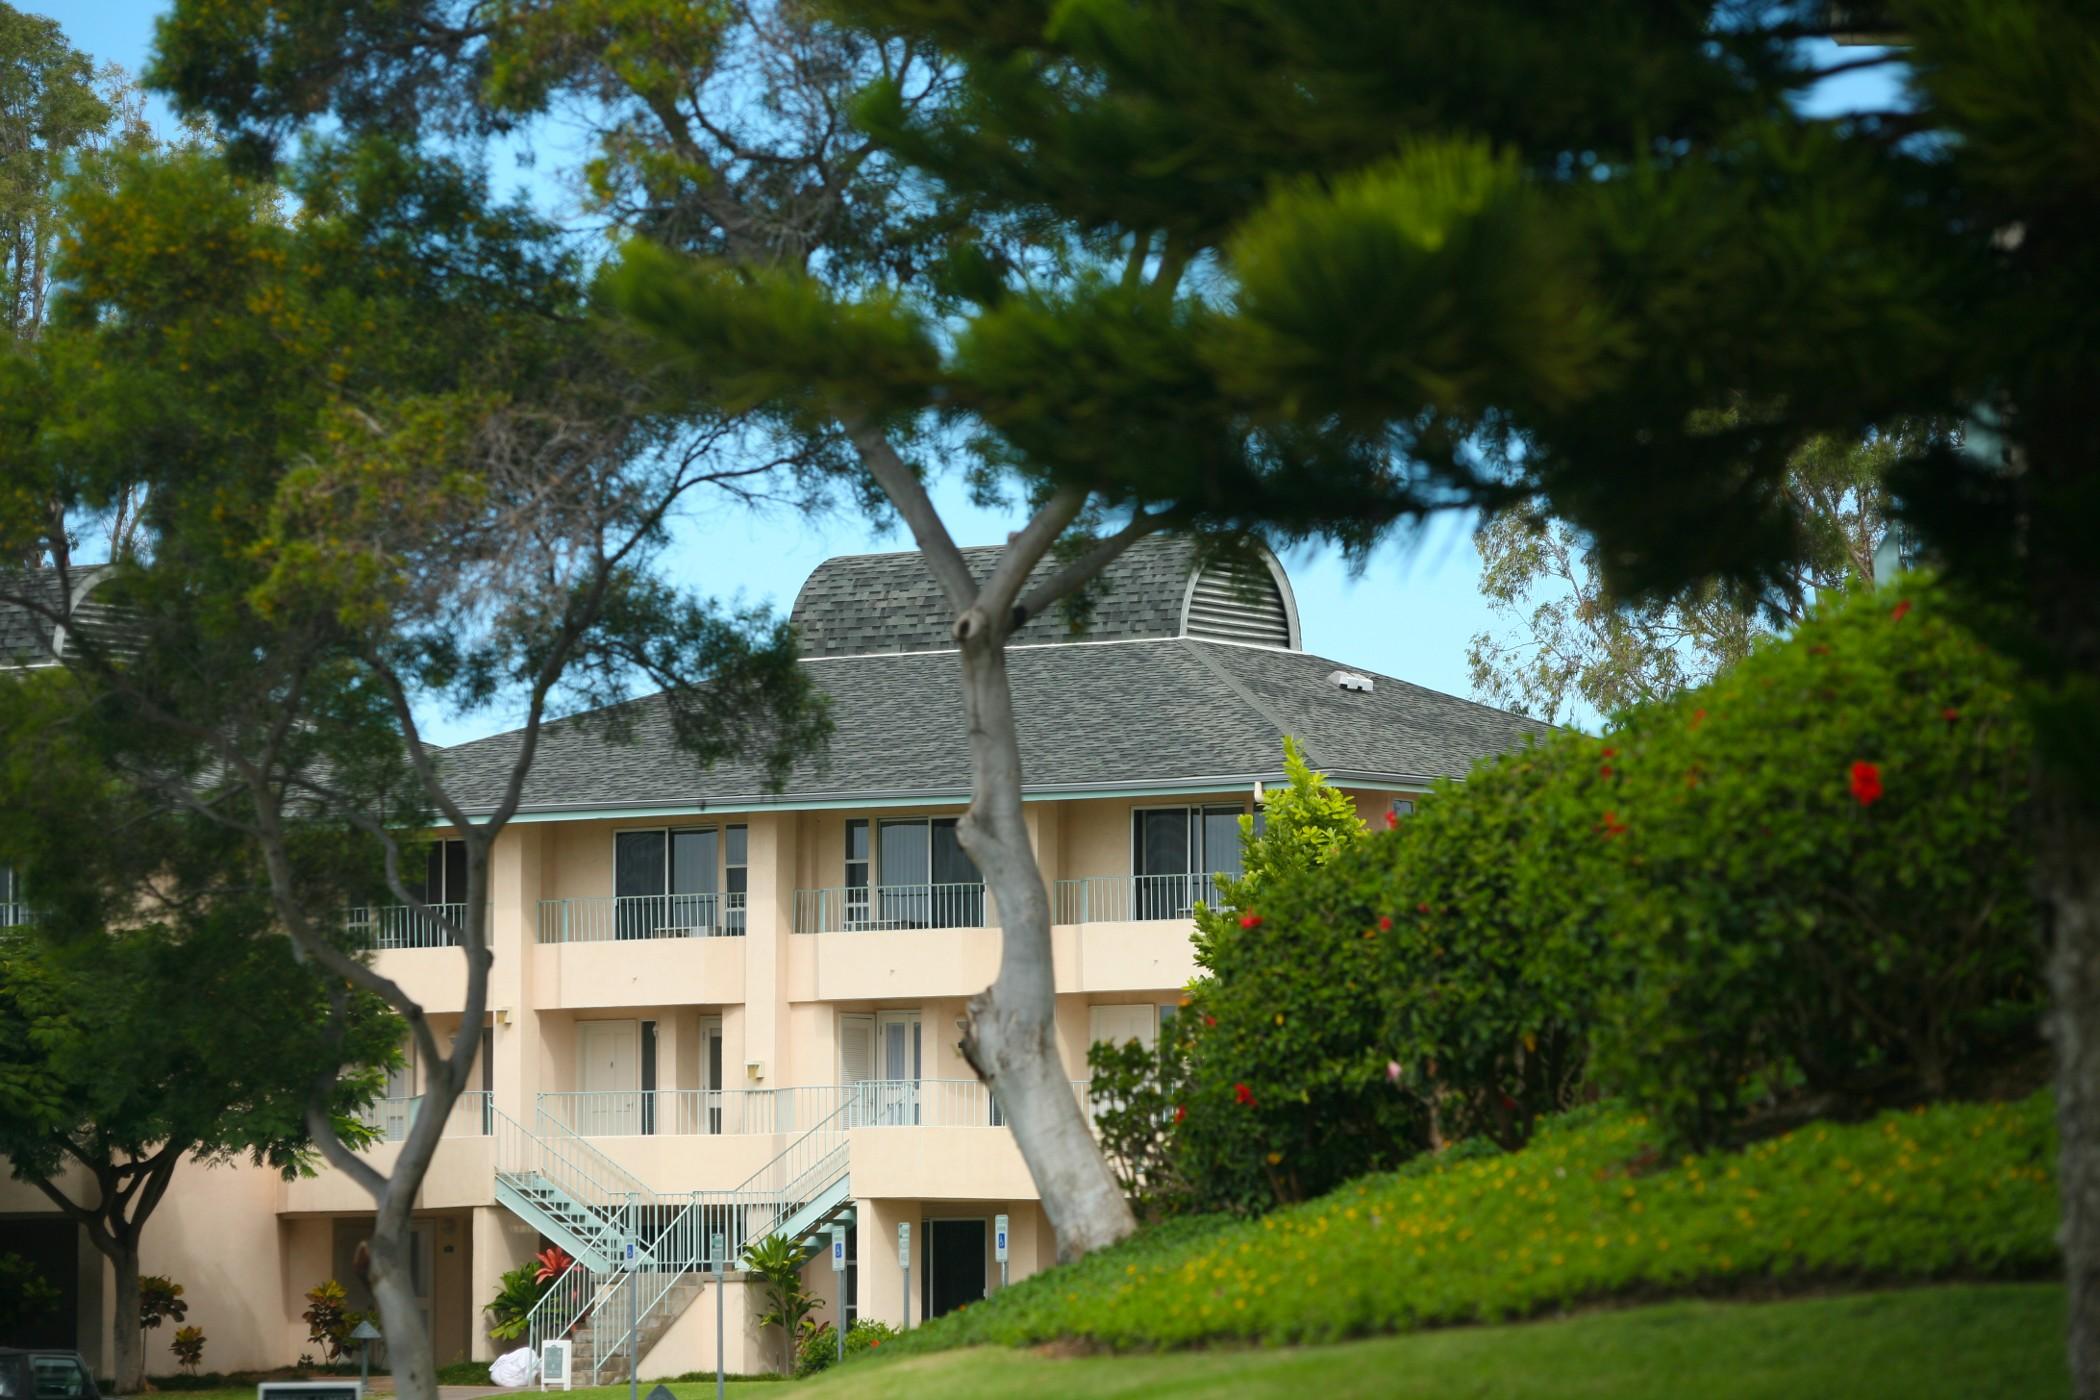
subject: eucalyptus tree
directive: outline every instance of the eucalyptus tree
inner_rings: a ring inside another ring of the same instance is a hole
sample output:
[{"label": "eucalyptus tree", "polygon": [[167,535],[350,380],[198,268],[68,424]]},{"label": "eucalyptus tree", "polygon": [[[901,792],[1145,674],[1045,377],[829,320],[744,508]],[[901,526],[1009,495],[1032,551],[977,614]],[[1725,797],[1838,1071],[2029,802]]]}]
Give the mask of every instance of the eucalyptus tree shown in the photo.
[{"label": "eucalyptus tree", "polygon": [[[757,755],[775,775],[822,738],[825,722],[780,623],[690,595],[665,576],[662,554],[672,519],[712,495],[790,490],[795,464],[720,453],[736,423],[658,411],[657,391],[588,314],[576,260],[560,235],[521,208],[491,203],[474,168],[378,138],[311,144],[277,181],[234,173],[208,150],[128,156],[67,195],[53,315],[32,351],[0,362],[5,418],[0,533],[10,557],[54,557],[53,568],[0,575],[0,600],[41,622],[42,664],[67,676],[68,712],[94,763],[183,818],[231,832],[262,883],[271,922],[326,980],[325,1060],[308,1080],[306,1127],[324,1156],[374,1197],[369,1274],[403,1393],[434,1396],[435,1371],[410,1275],[409,1221],[418,1191],[479,1048],[491,966],[489,852],[518,808],[543,727],[564,710],[598,711],[653,686],[678,744],[701,763],[734,749]],[[388,1173],[334,1131],[340,1067],[355,1065],[359,998],[389,1006],[427,1070],[423,1102]],[[422,1006],[344,933],[346,905],[397,902],[459,949],[466,968],[458,1029],[441,1036]],[[49,548],[55,519],[106,510],[114,491],[144,481],[147,548],[89,577]],[[515,740],[496,792],[463,795],[421,721],[431,711],[490,711],[513,721]],[[442,825],[465,845],[468,884],[458,911],[430,904],[418,878],[425,832]]]}]

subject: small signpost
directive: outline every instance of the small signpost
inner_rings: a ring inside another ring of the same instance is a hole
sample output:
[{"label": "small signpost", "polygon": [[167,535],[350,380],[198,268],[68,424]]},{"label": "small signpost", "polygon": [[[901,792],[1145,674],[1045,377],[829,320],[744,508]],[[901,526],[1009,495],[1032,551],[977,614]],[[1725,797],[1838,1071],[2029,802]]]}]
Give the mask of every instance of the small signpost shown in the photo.
[{"label": "small signpost", "polygon": [[1002,1213],[995,1216],[994,1235],[995,1259],[999,1266],[1000,1285],[1002,1292],[1007,1284],[1007,1278],[1009,1251],[1009,1217]]},{"label": "small signpost", "polygon": [[898,1255],[903,1274],[903,1328],[908,1332],[910,1325],[910,1276],[911,1272],[910,1223],[906,1221],[898,1224]]},{"label": "small signpost", "polygon": [[717,1400],[723,1400],[725,1389],[724,1351],[725,1343],[725,1238],[721,1233],[711,1235],[710,1250],[717,1297]]},{"label": "small signpost", "polygon": [[832,1269],[838,1280],[839,1297],[836,1327],[837,1361],[842,1363],[845,1356],[845,1339],[847,1324],[846,1234],[844,1225],[834,1224],[830,1228],[831,1254]]},{"label": "small signpost", "polygon": [[540,1361],[540,1389],[544,1392],[554,1383],[565,1391],[572,1388],[571,1365],[571,1343],[565,1339],[549,1339],[542,1342]]},{"label": "small signpost", "polygon": [[368,1319],[359,1322],[350,1335],[359,1345],[360,1367],[360,1393],[369,1386],[369,1357],[371,1342],[382,1339],[382,1332]]}]

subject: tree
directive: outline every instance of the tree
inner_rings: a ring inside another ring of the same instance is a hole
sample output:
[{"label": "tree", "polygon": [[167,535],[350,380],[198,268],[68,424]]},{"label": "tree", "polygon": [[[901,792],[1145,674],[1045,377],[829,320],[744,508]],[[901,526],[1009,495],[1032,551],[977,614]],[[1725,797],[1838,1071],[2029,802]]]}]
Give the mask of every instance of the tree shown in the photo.
[{"label": "tree", "polygon": [[[255,927],[263,901],[249,899],[246,909],[215,911],[178,924],[156,922],[63,945],[45,932],[16,927],[0,944],[0,1146],[16,1177],[34,1185],[111,1262],[115,1276],[114,1377],[123,1394],[143,1390],[144,1362],[139,1262],[142,1233],[183,1160],[211,1164],[245,1157],[291,1176],[312,1169],[307,1102],[315,1077],[326,1072],[338,1087],[326,1107],[334,1116],[333,1131],[354,1144],[371,1139],[356,1112],[384,1091],[384,1063],[397,1051],[397,1023],[370,999],[361,999],[340,1047],[326,1033],[329,997],[321,979],[293,959],[289,945]],[[76,1198],[67,1182],[77,1168],[86,1186]]]},{"label": "tree", "polygon": [[1805,527],[1805,547],[1780,585],[1757,597],[1706,580],[1664,596],[1628,602],[1610,596],[1592,542],[1565,521],[1551,519],[1538,499],[1498,512],[1474,536],[1483,563],[1482,590],[1501,627],[1474,635],[1467,656],[1476,696],[1554,722],[1579,702],[1604,717],[1705,682],[1741,659],[1758,636],[1799,624],[1818,597],[1876,587],[1876,553],[1890,525],[1885,477],[1891,465],[1942,429],[1903,423],[1858,445],[1824,437],[1807,444],[1789,464],[1786,485]]},{"label": "tree", "polygon": [[[20,343],[36,338],[46,317],[58,231],[58,192],[63,179],[76,173],[93,153],[119,146],[139,147],[150,143],[139,94],[115,64],[94,71],[87,56],[66,42],[57,21],[24,13],[0,0],[0,298],[5,304],[4,342]],[[135,492],[119,492],[103,523],[109,557],[120,557],[131,549],[138,525]],[[69,550],[76,545],[77,528],[53,531],[56,547]],[[42,552],[24,562],[44,563]]]},{"label": "tree", "polygon": [[[83,734],[88,759],[150,800],[228,836],[261,878],[271,922],[328,981],[325,1041],[351,1067],[359,998],[376,997],[398,1014],[428,1071],[424,1103],[387,1174],[335,1130],[333,1064],[310,1075],[307,1127],[324,1156],[374,1197],[369,1273],[403,1394],[433,1396],[436,1373],[412,1283],[408,1221],[452,1105],[466,1086],[488,1004],[490,850],[523,800],[543,724],[566,707],[597,716],[651,682],[679,744],[702,762],[741,746],[779,775],[825,731],[782,624],[686,595],[658,570],[669,521],[709,487],[740,494],[774,465],[718,455],[736,424],[657,413],[654,386],[587,315],[576,262],[555,231],[519,208],[493,204],[476,169],[377,139],[312,144],[281,182],[232,174],[213,152],[119,153],[105,177],[68,188],[53,314],[31,353],[0,364],[8,415],[0,456],[10,481],[32,488],[0,499],[0,534],[15,557],[53,556],[55,577],[0,575],[0,600],[66,632],[59,724]],[[390,901],[407,906],[459,948],[467,968],[459,1029],[443,1045],[420,1004],[348,941],[342,910]],[[145,482],[144,550],[115,566],[94,594],[121,624],[103,629],[74,614],[79,580],[51,545],[62,516],[106,509],[116,489]],[[491,788],[462,788],[417,725],[424,703],[464,712],[500,705],[519,717],[511,761]],[[464,914],[426,905],[414,876],[428,831],[442,825],[467,848]]]},{"label": "tree", "polygon": [[[888,430],[947,423],[1052,489],[1113,483],[1107,504],[1184,528],[1260,523],[1286,538],[1346,518],[1348,544],[1440,508],[1498,509],[1535,495],[1589,538],[1613,596],[1661,596],[1708,578],[1759,597],[1809,550],[1809,527],[1785,484],[1788,462],[1819,436],[1851,441],[1912,416],[1958,420],[1963,443],[1936,443],[1894,465],[1890,489],[2008,654],[2023,658],[2043,757],[2039,878],[2049,892],[2075,1376],[2100,1394],[2100,977],[2100,582],[2089,541],[2096,507],[2088,423],[2095,180],[2084,91],[2096,19],[2072,0],[1898,0],[1887,8],[1914,46],[1818,65],[1831,10],[1822,0],[1583,6],[1248,3],[1176,6],[861,0],[862,62],[820,70],[841,84],[902,52],[938,55],[939,83],[915,86],[892,64],[856,114],[878,149],[817,121],[848,164],[763,161],[776,187],[853,209],[856,170],[904,168],[921,227],[984,230],[909,259],[872,237],[841,263],[799,255],[845,301],[783,277],[692,279],[638,257],[626,288],[632,309],[664,324],[711,325],[739,353],[707,365],[709,387],[846,427],[845,440],[895,495],[956,605],[965,666],[996,684],[997,637],[1028,561],[1057,518],[1040,519],[983,589],[946,554]],[[628,193],[696,246],[751,257],[744,186],[711,178],[716,108],[696,113],[722,49],[690,66],[622,31],[617,65],[527,19],[603,19],[593,5],[248,6],[239,20],[193,0],[163,29],[162,78],[253,144],[321,111],[355,125],[389,112],[515,114],[530,85],[499,88],[512,106],[488,105],[481,75],[555,52],[570,92],[598,94]],[[1833,72],[1906,62],[1911,83],[1893,110],[1818,118],[1793,99]],[[1123,1227],[1090,1185],[1063,1183],[1029,1150],[1054,1222],[1081,1250]],[[1030,1054],[1028,1014],[1007,1026],[977,1015],[979,1067]],[[1038,949],[1026,877],[979,860],[1008,890],[1014,952]],[[1008,785],[995,708],[972,702],[986,784]],[[912,330],[900,298],[923,290],[940,331]],[[990,851],[1007,819],[987,804],[972,813]],[[1042,974],[1010,956],[1010,993]],[[1043,1128],[1017,1113],[1024,1149]]]}]

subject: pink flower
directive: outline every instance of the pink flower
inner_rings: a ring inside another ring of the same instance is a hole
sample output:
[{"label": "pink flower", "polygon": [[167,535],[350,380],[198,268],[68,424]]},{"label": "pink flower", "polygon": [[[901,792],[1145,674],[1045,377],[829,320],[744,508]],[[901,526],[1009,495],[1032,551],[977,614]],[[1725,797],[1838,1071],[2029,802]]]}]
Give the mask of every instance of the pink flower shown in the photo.
[{"label": "pink flower", "polygon": [[1390,1083],[1398,1084],[1402,1074],[1402,1065],[1396,1060],[1389,1060],[1385,1070]]}]

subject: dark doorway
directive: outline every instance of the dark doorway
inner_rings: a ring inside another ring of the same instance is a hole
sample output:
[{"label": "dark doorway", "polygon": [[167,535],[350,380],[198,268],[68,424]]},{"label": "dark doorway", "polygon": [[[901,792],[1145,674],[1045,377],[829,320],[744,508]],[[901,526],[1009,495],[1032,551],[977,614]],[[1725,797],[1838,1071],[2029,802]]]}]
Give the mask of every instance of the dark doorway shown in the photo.
[{"label": "dark doorway", "polygon": [[938,1219],[928,1222],[928,1274],[924,1299],[925,1317],[938,1317],[961,1306],[984,1300],[987,1285],[986,1260],[987,1221],[980,1219]]},{"label": "dark doorway", "polygon": [[22,1295],[4,1300],[13,1304],[0,1319],[0,1346],[78,1348],[79,1260],[80,1227],[69,1219],[48,1217],[0,1220],[0,1292]]}]

